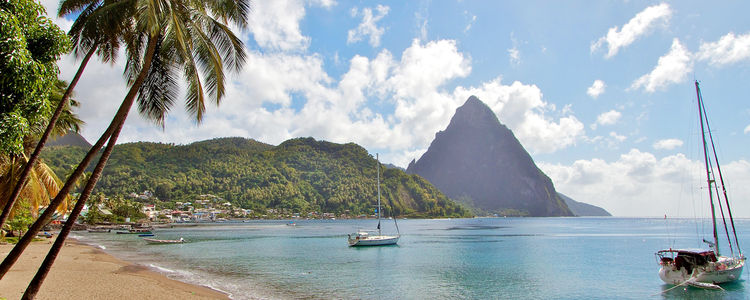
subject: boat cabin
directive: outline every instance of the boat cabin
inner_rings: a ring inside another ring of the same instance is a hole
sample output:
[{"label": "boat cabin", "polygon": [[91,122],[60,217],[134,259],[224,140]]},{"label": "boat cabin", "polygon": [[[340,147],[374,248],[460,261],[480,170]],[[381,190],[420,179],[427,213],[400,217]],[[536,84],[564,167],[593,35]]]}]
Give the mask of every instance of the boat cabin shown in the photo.
[{"label": "boat cabin", "polygon": [[689,275],[695,266],[700,266],[708,264],[710,262],[716,262],[717,260],[715,253],[711,250],[695,249],[669,249],[659,251],[655,254],[659,257],[659,263],[663,266],[669,265],[678,270],[684,267]]}]

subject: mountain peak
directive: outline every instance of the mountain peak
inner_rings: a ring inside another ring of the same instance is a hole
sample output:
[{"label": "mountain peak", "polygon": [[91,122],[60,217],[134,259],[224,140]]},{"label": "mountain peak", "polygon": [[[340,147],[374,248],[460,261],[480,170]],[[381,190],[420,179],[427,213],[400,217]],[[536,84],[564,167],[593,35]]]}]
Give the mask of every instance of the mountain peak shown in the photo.
[{"label": "mountain peak", "polygon": [[455,200],[461,201],[486,212],[519,215],[540,216],[568,216],[572,214],[561,198],[556,194],[551,181],[542,171],[537,168],[532,159],[510,130],[500,122],[492,109],[475,96],[471,96],[455,113],[446,129],[438,133],[425,154],[407,168],[407,172],[418,174],[430,181],[444,193]]}]

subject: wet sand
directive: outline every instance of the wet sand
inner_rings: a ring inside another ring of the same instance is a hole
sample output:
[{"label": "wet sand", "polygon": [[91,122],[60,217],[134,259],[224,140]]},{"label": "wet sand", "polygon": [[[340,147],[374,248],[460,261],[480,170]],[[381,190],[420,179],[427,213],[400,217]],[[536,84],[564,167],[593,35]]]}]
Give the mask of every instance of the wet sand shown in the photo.
[{"label": "wet sand", "polygon": [[[52,267],[35,299],[230,299],[227,295],[209,288],[185,283],[171,279],[146,267],[129,263],[118,259],[96,248],[68,239]],[[52,244],[53,240],[33,242],[22,255],[19,260],[4,277],[0,282],[0,298],[13,299],[20,299]],[[13,244],[0,245],[0,258],[3,258],[12,250]]]}]

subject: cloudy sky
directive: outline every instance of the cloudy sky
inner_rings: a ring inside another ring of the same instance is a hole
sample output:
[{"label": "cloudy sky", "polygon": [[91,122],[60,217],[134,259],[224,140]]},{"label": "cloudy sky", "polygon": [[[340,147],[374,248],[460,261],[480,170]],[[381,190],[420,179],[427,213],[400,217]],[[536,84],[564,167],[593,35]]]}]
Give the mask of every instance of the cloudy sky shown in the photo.
[{"label": "cloudy sky", "polygon": [[[499,120],[513,130],[540,168],[552,178],[557,190],[577,200],[600,206],[619,216],[705,216],[706,206],[694,83],[699,79],[722,161],[735,214],[750,218],[750,100],[750,18],[750,1],[723,1],[709,5],[700,1],[402,1],[268,0],[254,1],[249,30],[240,34],[247,45],[248,60],[243,72],[234,75],[222,105],[210,108],[201,125],[188,118],[181,104],[171,109],[164,130],[132,113],[118,142],[150,141],[183,144],[217,137],[240,136],[274,144],[296,137],[311,137],[340,143],[355,142],[380,155],[383,162],[404,166],[424,153],[437,132],[445,128],[456,108],[474,94],[496,111]],[[90,141],[96,140],[109,122],[125,93],[122,62],[113,65],[90,63],[75,93],[82,104],[78,112],[87,123],[82,133]],[[70,80],[79,63],[70,56],[61,60],[62,78]],[[57,0],[44,0],[49,12],[57,12]],[[66,31],[72,21],[57,18],[56,22]]]}]

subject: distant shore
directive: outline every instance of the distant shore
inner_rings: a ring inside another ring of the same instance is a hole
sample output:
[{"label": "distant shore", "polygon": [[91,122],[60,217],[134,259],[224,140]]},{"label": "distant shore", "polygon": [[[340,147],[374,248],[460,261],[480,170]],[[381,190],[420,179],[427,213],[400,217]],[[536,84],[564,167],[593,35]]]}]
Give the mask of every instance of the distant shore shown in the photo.
[{"label": "distant shore", "polygon": [[[227,295],[209,288],[185,283],[171,279],[146,267],[129,263],[116,258],[94,247],[68,239],[35,299],[230,299]],[[31,243],[19,260],[0,282],[0,298],[13,299],[20,299],[52,244],[53,240]],[[4,258],[11,250],[13,244],[0,245],[0,257]]]}]

